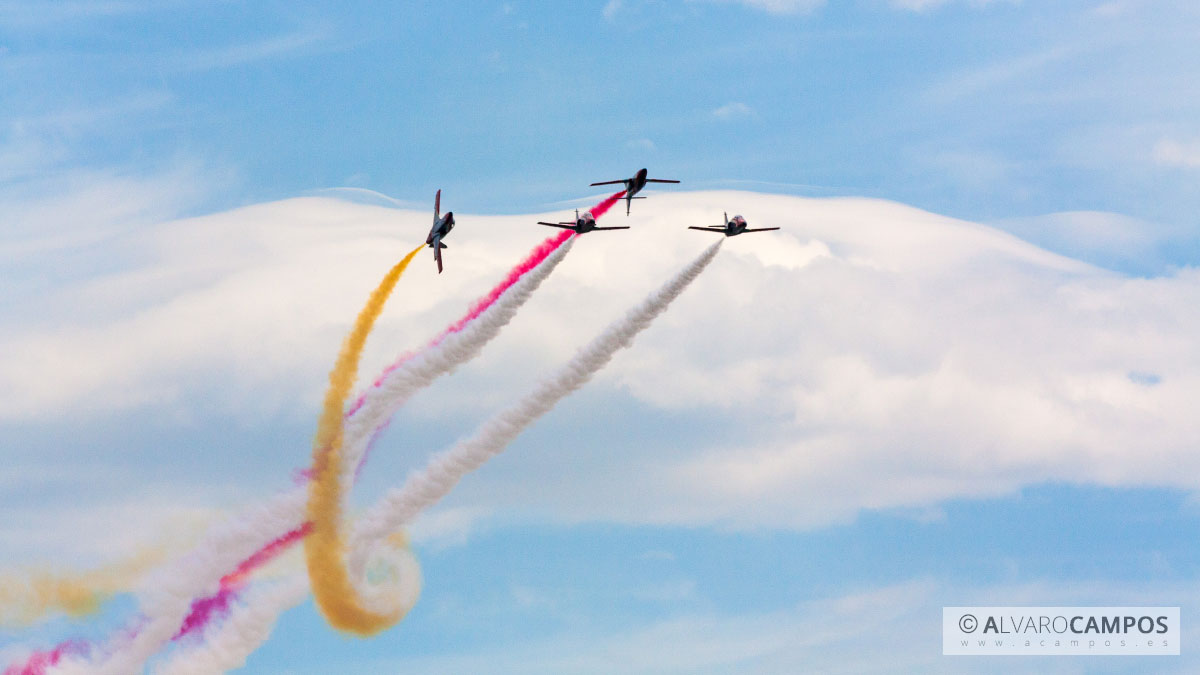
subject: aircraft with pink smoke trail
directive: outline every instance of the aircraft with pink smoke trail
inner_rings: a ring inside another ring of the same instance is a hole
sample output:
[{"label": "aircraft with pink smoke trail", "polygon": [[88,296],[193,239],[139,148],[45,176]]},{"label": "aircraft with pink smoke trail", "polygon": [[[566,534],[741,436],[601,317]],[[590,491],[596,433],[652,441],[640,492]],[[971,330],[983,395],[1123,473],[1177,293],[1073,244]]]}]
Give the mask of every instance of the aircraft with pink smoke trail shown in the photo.
[{"label": "aircraft with pink smoke trail", "polygon": [[647,177],[647,168],[641,168],[632,178],[616,180],[592,183],[591,186],[595,186],[615,184],[623,184],[625,187],[625,193],[624,198],[627,204],[627,217],[630,213],[631,199],[644,199],[644,197],[636,197],[634,196],[644,188],[647,183],[672,183],[677,184],[681,181],[666,179],[652,179]]},{"label": "aircraft with pink smoke trail", "polygon": [[434,257],[437,264],[439,275],[443,270],[443,264],[441,250],[448,247],[441,241],[451,230],[455,224],[453,213],[449,210],[444,216],[440,216],[440,188],[435,195],[435,206],[432,226],[427,239],[426,244],[434,249]]},{"label": "aircraft with pink smoke trail", "polygon": [[726,223],[724,226],[689,226],[689,229],[712,232],[722,233],[727,237],[735,236],[745,233],[780,230],[780,227],[758,228],[748,228],[747,223],[743,216],[735,215],[731,220],[726,212],[724,216]]},{"label": "aircraft with pink smoke trail", "polygon": [[564,222],[554,223],[538,221],[538,224],[548,226],[572,230],[578,234],[581,234],[595,230],[616,230],[631,229],[627,226],[615,226],[601,227],[596,225],[596,221],[591,211],[586,211],[581,215],[577,208],[575,222]]}]

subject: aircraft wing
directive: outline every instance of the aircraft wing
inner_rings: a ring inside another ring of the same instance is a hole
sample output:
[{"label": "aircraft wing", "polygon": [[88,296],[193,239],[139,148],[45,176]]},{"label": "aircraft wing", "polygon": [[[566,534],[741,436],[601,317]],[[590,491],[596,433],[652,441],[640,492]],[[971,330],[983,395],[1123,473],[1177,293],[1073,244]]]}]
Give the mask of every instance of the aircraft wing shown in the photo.
[{"label": "aircraft wing", "polygon": [[630,229],[630,226],[612,226],[610,227],[597,227],[591,228],[594,230],[617,230]]},{"label": "aircraft wing", "polygon": [[769,228],[748,228],[742,231],[745,232],[753,232],[772,231],[782,229],[779,227],[771,227]]},{"label": "aircraft wing", "polygon": [[623,180],[612,180],[614,181],[596,182],[589,185],[591,186],[595,186],[615,184],[623,184],[627,181]]},{"label": "aircraft wing", "polygon": [[725,228],[713,226],[705,227],[693,226],[689,226],[688,230],[689,229],[705,231],[716,232],[725,232]]},{"label": "aircraft wing", "polygon": [[439,188],[436,193],[435,200],[435,204],[433,221],[436,225],[440,217],[440,194],[441,190]]},{"label": "aircraft wing", "polygon": [[548,226],[561,228],[566,229],[575,229],[575,223],[553,223],[538,221],[537,225],[538,224]]},{"label": "aircraft wing", "polygon": [[434,255],[437,265],[439,274],[441,274],[443,270],[443,263],[441,251],[443,247],[440,240],[440,236],[434,238],[432,245],[434,251]]},{"label": "aircraft wing", "polygon": [[649,179],[645,179],[647,183],[670,183],[677,184],[681,182],[679,180],[657,179]]}]

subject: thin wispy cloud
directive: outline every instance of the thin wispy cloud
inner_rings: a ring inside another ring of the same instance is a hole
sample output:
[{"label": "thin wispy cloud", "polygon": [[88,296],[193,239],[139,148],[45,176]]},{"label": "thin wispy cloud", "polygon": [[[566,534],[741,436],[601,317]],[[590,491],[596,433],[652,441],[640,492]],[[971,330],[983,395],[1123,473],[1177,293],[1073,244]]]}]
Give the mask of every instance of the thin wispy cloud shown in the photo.
[{"label": "thin wispy cloud", "polygon": [[1167,167],[1190,168],[1200,168],[1200,142],[1190,143],[1184,143],[1169,139],[1162,139],[1153,148],[1153,158],[1156,163]]},{"label": "thin wispy cloud", "polygon": [[748,105],[742,102],[732,102],[723,105],[712,111],[712,115],[716,118],[723,121],[729,121],[752,118],[756,116],[756,112]]},{"label": "thin wispy cloud", "polygon": [[895,8],[919,12],[925,12],[949,5],[956,4],[962,4],[978,8],[1001,3],[1019,4],[1022,0],[889,0],[889,4]]},{"label": "thin wispy cloud", "polygon": [[233,67],[270,59],[290,56],[304,51],[326,40],[329,36],[327,30],[314,26],[307,26],[288,33],[239,44],[220,47],[205,48],[173,55],[170,59],[175,68],[186,71],[201,71]]},{"label": "thin wispy cloud", "polygon": [[825,0],[725,0],[736,2],[753,9],[759,10],[774,14],[794,14],[810,12],[825,4]]}]

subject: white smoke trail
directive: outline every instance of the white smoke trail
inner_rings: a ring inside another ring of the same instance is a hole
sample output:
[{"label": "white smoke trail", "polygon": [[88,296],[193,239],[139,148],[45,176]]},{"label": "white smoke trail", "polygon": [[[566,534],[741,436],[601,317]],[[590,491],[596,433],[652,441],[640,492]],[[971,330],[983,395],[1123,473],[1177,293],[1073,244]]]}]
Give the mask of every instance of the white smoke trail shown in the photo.
[{"label": "white smoke trail", "polygon": [[304,600],[308,594],[308,580],[304,573],[294,573],[284,580],[261,588],[255,587],[232,609],[228,619],[216,625],[210,625],[199,637],[201,643],[193,647],[182,647],[154,670],[157,675],[212,675],[243,666],[247,657],[266,641],[274,625],[275,618]]},{"label": "white smoke trail", "polygon": [[[299,572],[291,575],[279,582],[253,591],[231,609],[229,617],[218,625],[208,627],[197,646],[180,648],[154,670],[156,675],[207,675],[226,672],[245,665],[246,659],[268,639],[280,615],[302,602],[310,594],[307,573]],[[406,548],[396,548],[391,560],[392,574],[390,579],[376,585],[381,593],[385,594],[406,611],[414,606],[419,595],[421,583],[420,567],[414,555]]]},{"label": "white smoke trail", "polygon": [[410,474],[400,489],[391,491],[359,519],[350,543],[350,566],[354,577],[361,578],[367,561],[380,541],[412,520],[416,515],[448,494],[461,478],[500,452],[526,428],[563,398],[583,385],[612,358],[616,351],[628,345],[639,332],[647,327],[703,271],[719,250],[723,238],[711,246],[673,278],[584,347],[556,374],[540,383],[529,395],[484,423],[473,436],[431,459],[424,469]]},{"label": "white smoke trail", "polygon": [[[144,620],[134,627],[132,637],[123,634],[88,658],[63,659],[52,671],[56,673],[74,674],[119,675],[141,672],[147,661],[174,637],[190,611],[193,599],[210,596],[218,590],[220,578],[242,561],[283,534],[302,526],[306,516],[307,486],[282,494],[266,504],[228,519],[201,542],[193,552],[152,576],[137,595]],[[344,481],[353,481],[353,473],[373,433],[415,392],[478,354],[490,339],[494,338],[561,261],[573,243],[574,236],[511,286],[497,301],[461,331],[447,336],[442,342],[408,360],[386,376],[380,386],[369,392],[363,405],[347,425],[345,450],[340,470]]]},{"label": "white smoke trail", "polygon": [[427,386],[440,376],[451,373],[460,365],[474,358],[490,340],[494,338],[566,255],[577,237],[570,237],[541,263],[508,289],[501,298],[460,332],[448,334],[436,347],[418,354],[404,362],[385,377],[378,387],[373,387],[366,392],[362,407],[347,421],[344,432],[345,459],[340,466],[343,496],[352,490],[356,469],[372,437],[407,401],[413,394]]},{"label": "white smoke trail", "polygon": [[212,531],[191,553],[153,574],[140,588],[138,598],[144,619],[133,626],[128,634],[119,635],[88,658],[63,659],[52,671],[65,674],[126,675],[142,671],[147,660],[161,649],[178,632],[194,598],[209,596],[218,591],[220,577],[267,542],[300,525],[304,515],[307,496],[305,489],[297,489],[275,498],[264,504],[227,519]]}]

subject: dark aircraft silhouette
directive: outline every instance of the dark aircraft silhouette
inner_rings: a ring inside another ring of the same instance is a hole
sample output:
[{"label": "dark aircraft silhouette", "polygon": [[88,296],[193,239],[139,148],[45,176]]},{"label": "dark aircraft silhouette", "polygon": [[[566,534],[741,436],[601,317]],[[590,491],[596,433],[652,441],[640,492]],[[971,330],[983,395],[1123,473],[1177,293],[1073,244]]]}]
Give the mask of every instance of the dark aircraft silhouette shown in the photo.
[{"label": "dark aircraft silhouette", "polygon": [[434,249],[434,255],[440,275],[443,269],[441,250],[448,247],[442,241],[454,227],[455,223],[453,213],[448,211],[444,216],[440,216],[440,189],[436,192],[433,224],[427,238],[426,244]]},{"label": "dark aircraft silhouette", "polygon": [[632,178],[626,179],[592,183],[591,186],[596,186],[614,184],[623,184],[625,187],[625,194],[624,198],[627,204],[627,217],[629,214],[632,199],[644,199],[644,197],[636,197],[634,196],[644,188],[647,183],[679,183],[679,180],[655,179],[647,178],[647,168],[641,168]]},{"label": "dark aircraft silhouette", "polygon": [[578,234],[581,234],[595,230],[614,230],[631,229],[627,226],[603,227],[597,227],[595,219],[590,211],[584,212],[581,216],[577,208],[576,213],[576,220],[573,222],[552,223],[540,221],[537,224],[573,230]]},{"label": "dark aircraft silhouette", "polygon": [[747,224],[744,218],[740,215],[735,215],[731,220],[725,212],[726,225],[722,226],[708,226],[700,227],[691,225],[688,229],[722,233],[727,237],[739,235],[745,233],[779,230],[779,227],[761,228],[747,228]]}]

